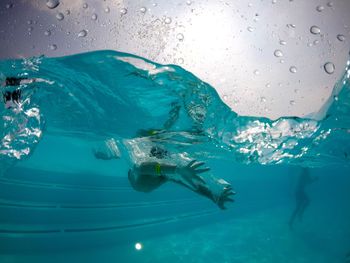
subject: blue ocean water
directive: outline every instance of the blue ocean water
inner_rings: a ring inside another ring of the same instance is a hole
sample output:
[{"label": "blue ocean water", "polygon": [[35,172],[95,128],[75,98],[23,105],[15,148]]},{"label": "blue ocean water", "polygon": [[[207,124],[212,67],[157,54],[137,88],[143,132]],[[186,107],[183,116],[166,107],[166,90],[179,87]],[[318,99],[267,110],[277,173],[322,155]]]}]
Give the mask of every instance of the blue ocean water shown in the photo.
[{"label": "blue ocean water", "polygon": [[[5,100],[1,109],[0,132],[1,136],[0,153],[0,262],[60,262],[64,261],[107,262],[268,262],[345,262],[350,248],[350,179],[349,175],[350,147],[350,103],[349,68],[344,68],[344,73],[321,112],[319,120],[293,117],[284,117],[277,120],[239,116],[221,101],[215,89],[181,68],[173,65],[160,65],[132,55],[111,51],[100,51],[59,58],[41,58],[0,61],[0,78],[2,93],[21,90],[21,100]],[[168,183],[150,193],[137,192],[130,186],[127,175],[132,163],[149,158],[150,149],[155,145],[167,150],[167,156],[178,165],[193,159],[206,162],[211,171],[203,176],[223,179],[231,184],[237,193],[234,204],[227,204],[228,210],[222,211],[212,202],[176,184]],[[318,180],[305,188],[310,202],[302,220],[298,220],[292,229],[288,224],[295,205],[295,190],[303,166]],[[18,85],[5,85],[8,77],[22,78]],[[108,156],[117,154],[121,158],[96,158],[96,150]],[[141,250],[134,249],[137,242],[142,246]],[[110,143],[117,145],[117,153]]]}]

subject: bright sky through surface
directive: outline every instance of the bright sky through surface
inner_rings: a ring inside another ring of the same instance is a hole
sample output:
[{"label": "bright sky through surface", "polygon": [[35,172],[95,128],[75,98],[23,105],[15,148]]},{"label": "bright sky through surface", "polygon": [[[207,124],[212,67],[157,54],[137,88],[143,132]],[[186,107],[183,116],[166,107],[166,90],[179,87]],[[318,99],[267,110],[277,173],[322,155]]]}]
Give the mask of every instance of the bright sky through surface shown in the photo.
[{"label": "bright sky through surface", "polygon": [[350,48],[350,1],[346,0],[323,1],[315,0],[302,1],[292,0],[229,0],[225,1],[183,0],[120,1],[114,0],[97,1],[89,0],[17,0],[9,0],[0,2],[0,58],[17,58],[38,55],[59,56],[100,49],[111,49],[135,54],[163,64],[177,64],[190,71],[216,88],[223,101],[239,114],[244,115],[266,116],[272,118],[291,115],[296,116],[304,116],[318,111],[331,93],[333,86],[343,73]]}]

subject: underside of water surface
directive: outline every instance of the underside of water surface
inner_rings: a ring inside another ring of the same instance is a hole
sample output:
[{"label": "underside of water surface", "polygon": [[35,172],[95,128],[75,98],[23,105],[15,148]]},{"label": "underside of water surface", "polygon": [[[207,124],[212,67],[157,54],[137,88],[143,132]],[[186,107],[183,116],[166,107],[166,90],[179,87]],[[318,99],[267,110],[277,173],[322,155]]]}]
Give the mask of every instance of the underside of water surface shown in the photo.
[{"label": "underside of water surface", "polygon": [[90,140],[104,140],[110,138],[121,140],[136,140],[141,143],[153,136],[160,140],[174,151],[185,152],[207,158],[218,158],[247,163],[275,164],[273,163],[300,164],[307,167],[322,166],[332,164],[348,165],[349,161],[350,111],[349,101],[350,93],[348,67],[344,69],[344,75],[335,88],[332,96],[322,110],[324,116],[319,120],[285,117],[274,120],[263,118],[239,116],[221,101],[214,88],[203,82],[190,73],[177,66],[169,65],[165,66],[156,64],[144,59],[127,54],[110,51],[100,51],[59,58],[38,58],[1,61],[0,68],[2,83],[8,76],[26,79],[18,86],[3,87],[1,91],[20,89],[22,94],[22,102],[2,108],[0,157],[3,163],[22,159],[30,155],[46,134],[57,134],[68,136],[86,137]]}]

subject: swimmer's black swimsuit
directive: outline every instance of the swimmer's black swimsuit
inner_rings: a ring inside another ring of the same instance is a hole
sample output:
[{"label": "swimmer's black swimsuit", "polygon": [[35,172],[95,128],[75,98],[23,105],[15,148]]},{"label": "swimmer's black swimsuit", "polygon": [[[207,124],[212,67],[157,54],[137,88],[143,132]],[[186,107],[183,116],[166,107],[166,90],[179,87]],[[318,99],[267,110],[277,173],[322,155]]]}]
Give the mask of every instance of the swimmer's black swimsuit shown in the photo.
[{"label": "swimmer's black swimsuit", "polygon": [[156,157],[157,159],[161,159],[165,158],[168,154],[168,151],[158,146],[153,146],[150,151],[150,157]]}]

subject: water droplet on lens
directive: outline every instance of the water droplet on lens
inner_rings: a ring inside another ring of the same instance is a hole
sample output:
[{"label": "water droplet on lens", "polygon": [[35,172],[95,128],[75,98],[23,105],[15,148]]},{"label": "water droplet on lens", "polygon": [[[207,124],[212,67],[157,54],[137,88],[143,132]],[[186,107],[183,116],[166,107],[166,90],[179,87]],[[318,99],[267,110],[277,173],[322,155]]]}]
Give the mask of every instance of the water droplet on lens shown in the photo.
[{"label": "water droplet on lens", "polygon": [[120,11],[121,15],[126,15],[127,13],[127,9],[125,8],[121,8]]},{"label": "water droplet on lens", "polygon": [[253,74],[254,73],[256,75],[260,75],[260,74],[259,70],[254,70]]},{"label": "water droplet on lens", "polygon": [[315,45],[317,45],[319,42],[319,40],[316,40],[312,43]]},{"label": "water droplet on lens", "polygon": [[86,37],[87,33],[87,31],[86,30],[82,30],[78,33],[78,37]]},{"label": "water droplet on lens", "polygon": [[280,50],[275,50],[274,52],[274,56],[277,57],[282,57],[283,55],[282,51]]},{"label": "water droplet on lens", "polygon": [[286,45],[287,44],[286,41],[282,40],[279,41],[280,45]]},{"label": "water droplet on lens", "polygon": [[268,88],[272,87],[271,86],[270,82],[269,84],[268,82],[265,86]]},{"label": "water droplet on lens", "polygon": [[333,74],[335,70],[335,66],[332,62],[328,62],[324,64],[324,68],[325,72],[329,74]]},{"label": "water droplet on lens", "polygon": [[53,44],[52,44],[50,45],[49,46],[50,50],[56,50],[57,49],[57,45]]},{"label": "water droplet on lens", "polygon": [[63,13],[58,13],[56,16],[57,20],[61,21],[65,18],[64,17]]},{"label": "water droplet on lens", "polygon": [[341,34],[338,34],[337,37],[338,40],[342,42],[343,41],[345,40],[345,36]]},{"label": "water droplet on lens", "polygon": [[88,4],[86,3],[84,3],[83,6],[84,9],[87,9],[88,8]]},{"label": "water droplet on lens", "polygon": [[182,33],[178,33],[176,37],[179,41],[183,41],[184,39],[184,35]]},{"label": "water droplet on lens", "polygon": [[272,4],[276,4],[277,2],[277,0],[272,0]]},{"label": "water droplet on lens", "polygon": [[66,15],[70,15],[70,10],[67,9],[65,12]]},{"label": "water droplet on lens", "polygon": [[250,32],[253,32],[254,30],[254,28],[253,27],[249,27],[246,29]]},{"label": "water droplet on lens", "polygon": [[50,36],[51,35],[51,31],[50,30],[46,30],[44,33],[45,36]]},{"label": "water droplet on lens", "polygon": [[173,20],[169,17],[166,17],[164,21],[166,24],[170,24],[172,21]]},{"label": "water droplet on lens", "polygon": [[296,73],[297,72],[297,68],[295,66],[291,66],[289,69],[290,72],[292,73]]},{"label": "water droplet on lens", "polygon": [[144,13],[148,10],[144,7],[141,7],[140,10],[141,13]]},{"label": "water droplet on lens", "polygon": [[108,7],[107,7],[104,9],[105,13],[109,13],[110,12],[110,8]]},{"label": "water droplet on lens", "polygon": [[313,26],[310,28],[310,32],[313,34],[320,34],[321,31],[319,27],[315,26]]},{"label": "water droplet on lens", "polygon": [[47,0],[46,2],[46,6],[51,9],[53,9],[57,7],[60,3],[59,0]]},{"label": "water droplet on lens", "polygon": [[328,2],[327,5],[329,7],[333,7],[333,2]]},{"label": "water droplet on lens", "polygon": [[97,20],[97,14],[93,13],[95,14],[92,14],[91,19],[93,20]]},{"label": "water droplet on lens", "polygon": [[322,12],[324,10],[324,6],[320,5],[316,7],[316,9],[318,12]]}]

